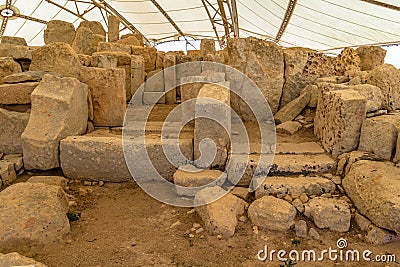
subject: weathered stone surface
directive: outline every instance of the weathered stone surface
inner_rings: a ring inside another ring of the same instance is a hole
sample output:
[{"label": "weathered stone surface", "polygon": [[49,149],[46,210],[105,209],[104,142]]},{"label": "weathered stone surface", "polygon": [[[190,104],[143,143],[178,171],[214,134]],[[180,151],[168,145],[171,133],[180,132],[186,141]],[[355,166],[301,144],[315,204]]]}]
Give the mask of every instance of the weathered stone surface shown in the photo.
[{"label": "weathered stone surface", "polygon": [[41,184],[37,183],[17,183],[7,188],[0,193],[0,213],[8,216],[0,216],[0,246],[2,250],[13,251],[13,250],[27,248],[31,246],[49,245],[63,238],[70,230],[70,226],[66,214],[68,210],[68,204],[66,196],[61,187]]},{"label": "weathered stone surface", "polygon": [[76,31],[75,38],[72,44],[72,48],[74,49],[77,54],[82,54],[91,55],[95,52],[97,51],[97,47],[101,42],[105,42],[105,34],[104,36],[99,34],[94,33],[91,29],[84,27],[80,27],[80,25]]},{"label": "weathered stone surface", "polygon": [[306,92],[286,105],[275,114],[274,117],[276,123],[283,123],[287,121],[290,121],[297,117],[301,112],[308,104],[310,101],[311,94],[307,92]]},{"label": "weathered stone surface", "polygon": [[283,134],[291,135],[295,133],[301,129],[302,128],[302,124],[296,121],[287,121],[285,122],[280,124],[276,126],[276,133]]},{"label": "weathered stone surface", "polygon": [[148,105],[161,104],[165,104],[165,97],[164,92],[144,92],[143,95],[143,104]]},{"label": "weathered stone surface", "polygon": [[92,67],[105,68],[117,68],[118,64],[118,58],[114,55],[112,55],[95,53],[92,55],[93,61]]},{"label": "weathered stone surface", "polygon": [[399,193],[400,187],[400,181],[398,178],[400,175],[400,170],[391,163],[387,162],[381,162],[361,160],[352,164],[350,170],[343,180],[342,183],[347,195],[353,202],[358,211],[372,221],[375,225],[400,234],[400,197]]},{"label": "weathered stone surface", "polygon": [[23,256],[16,252],[11,252],[13,253],[3,254],[0,253],[0,267],[18,266],[22,266],[47,267],[47,266],[41,263],[34,260],[34,259]]},{"label": "weathered stone surface", "polygon": [[386,50],[378,46],[362,46],[358,48],[357,47],[356,51],[360,58],[360,67],[362,71],[366,71],[371,70],[383,64],[384,64],[384,60],[386,55]]},{"label": "weathered stone surface", "polygon": [[270,175],[289,174],[317,173],[322,173],[329,172],[336,169],[336,162],[329,156],[325,154],[311,155],[275,155],[274,158],[273,165],[271,166]]},{"label": "weathered stone surface", "polygon": [[176,62],[176,55],[173,53],[169,52],[164,55],[164,60],[163,64],[164,68],[164,76],[165,86],[166,90],[170,90],[166,93],[166,103],[169,104],[175,104],[176,102],[176,66],[175,68]]},{"label": "weathered stone surface", "polygon": [[137,56],[133,55],[131,58],[131,92],[132,96],[136,94],[137,89],[144,83],[145,79],[145,62],[143,57],[141,56]]},{"label": "weathered stone surface", "polygon": [[367,233],[365,237],[365,240],[369,243],[373,244],[382,245],[392,242],[400,240],[400,235],[390,231],[387,231],[383,229],[377,227],[371,224],[368,228]]},{"label": "weathered stone surface", "polygon": [[108,42],[115,42],[119,40],[119,36],[120,28],[119,30],[120,22],[119,18],[113,15],[109,15],[108,18],[108,33],[107,31],[108,38]]},{"label": "weathered stone surface", "polygon": [[202,39],[200,45],[200,50],[202,55],[205,56],[208,54],[215,54],[216,50],[215,45],[215,40],[213,39]]},{"label": "weathered stone surface", "polygon": [[342,200],[326,198],[322,197],[315,197],[305,204],[305,211],[304,213],[307,217],[312,218],[316,226],[322,229],[327,228],[334,231],[347,232],[350,228],[351,215],[350,210],[348,203]]},{"label": "weathered stone surface", "polygon": [[207,170],[199,169],[192,165],[183,165],[175,172],[173,176],[176,187],[177,194],[181,196],[194,196],[200,189],[193,189],[193,187],[201,187],[201,188],[217,186],[222,186],[226,179],[226,174],[218,170]]},{"label": "weathered stone surface", "polygon": [[80,69],[82,68],[79,58],[75,51],[71,47],[71,46],[65,43],[54,43],[35,49],[32,53],[32,61],[30,67],[30,71],[44,71],[55,72],[60,74],[65,77],[72,77],[79,78]]},{"label": "weathered stone surface", "polygon": [[306,221],[302,220],[300,220],[296,222],[295,225],[296,236],[303,238],[306,238],[307,236],[307,231],[308,229]]},{"label": "weathered stone surface", "polygon": [[11,74],[18,73],[22,72],[21,66],[11,58],[0,58],[0,84],[4,83],[3,82],[3,78],[10,75]]},{"label": "weathered stone surface", "polygon": [[161,51],[157,51],[156,56],[156,70],[161,69],[165,68],[164,67],[164,57],[166,53],[167,52]]},{"label": "weathered stone surface", "polygon": [[0,153],[11,154],[18,153],[22,153],[21,140],[21,136],[27,125],[29,118],[29,113],[22,113],[18,112],[10,111],[0,108],[0,126],[1,124],[0,131]]},{"label": "weathered stone surface", "polygon": [[200,204],[207,204],[205,205],[195,207],[195,211],[202,219],[208,232],[213,235],[222,235],[223,238],[227,238],[233,236],[235,232],[235,229],[238,223],[238,217],[244,213],[245,202],[237,197],[229,193],[223,197],[211,203],[210,202],[215,199],[215,194],[221,195],[224,190],[218,186],[206,188],[198,192],[195,197],[195,203]]},{"label": "weathered stone surface", "polygon": [[27,43],[25,39],[21,37],[9,36],[2,36],[1,41],[2,44],[9,44],[16,45],[27,46]]},{"label": "weathered stone surface", "polygon": [[320,94],[316,113],[314,121],[314,134],[320,139],[325,150],[329,151],[335,157],[343,153],[357,149],[359,141],[361,126],[366,116],[366,99],[356,91],[348,89],[342,90],[331,90],[330,85],[325,83]]},{"label": "weathered stone surface", "polygon": [[122,126],[126,107],[125,73],[124,70],[118,69],[88,68],[82,68],[81,75],[81,81],[88,85],[93,101],[93,107],[94,117],[93,121],[95,126]]},{"label": "weathered stone surface", "polygon": [[125,45],[134,46],[143,46],[143,42],[142,44],[135,36],[129,36],[129,37],[118,40],[117,43]]},{"label": "weathered stone surface", "polygon": [[82,54],[78,54],[79,59],[82,65],[87,67],[91,67],[93,62],[93,60],[92,56]]},{"label": "weathered stone surface", "polygon": [[372,112],[380,109],[383,105],[384,97],[380,88],[372,85],[366,84],[362,84],[358,85],[352,86],[349,88],[358,92],[358,93],[366,98],[366,112]]},{"label": "weathered stone surface", "polygon": [[16,153],[18,154],[10,154],[6,155],[3,157],[3,161],[13,164],[13,166],[16,172],[17,172],[23,168],[23,159],[22,154]]},{"label": "weathered stone surface", "polygon": [[320,177],[278,177],[267,177],[261,186],[257,189],[255,194],[257,199],[266,196],[271,195],[275,196],[282,195],[289,195],[293,197],[299,197],[303,192],[310,196],[312,195],[319,196],[325,193],[333,193],[336,187],[334,183],[328,179]]},{"label": "weathered stone surface", "polygon": [[73,42],[75,37],[75,28],[73,24],[68,22],[57,20],[53,20],[48,22],[45,30],[44,31],[44,40],[45,44],[48,44],[56,42],[61,42],[66,43],[70,45],[72,45]]},{"label": "weathered stone surface", "polygon": [[36,82],[29,82],[25,83],[11,84],[6,84],[0,85],[0,104],[8,105],[11,104],[30,104],[31,102],[31,95],[33,91],[37,86],[40,83]]},{"label": "weathered stone surface", "polygon": [[148,72],[155,70],[156,64],[156,57],[157,49],[153,47],[152,47],[132,46],[132,54],[135,55],[143,56],[143,57],[145,61],[145,71]]},{"label": "weathered stone surface", "polygon": [[345,47],[337,57],[336,60],[335,68],[336,72],[336,75],[347,75],[354,76],[355,73],[361,70],[360,67],[360,58],[357,52],[353,48],[347,47]]},{"label": "weathered stone surface", "polygon": [[0,175],[1,183],[4,185],[9,185],[13,183],[16,179],[17,177],[14,165],[14,164],[15,163],[3,160],[1,161],[0,162]]},{"label": "weathered stone surface", "polygon": [[364,121],[361,129],[360,142],[358,150],[373,153],[376,157],[381,159],[390,161],[394,154],[400,128],[400,113],[395,115],[385,115],[369,118]]},{"label": "weathered stone surface", "polygon": [[276,146],[275,151],[275,155],[282,154],[321,154],[325,153],[325,152],[322,147],[318,144],[314,142],[307,142],[303,143],[277,143]]},{"label": "weathered stone surface", "polygon": [[335,75],[335,58],[326,55],[315,51],[310,51],[309,58],[303,71],[302,79],[304,84],[308,85],[309,84],[313,84],[318,78],[323,77],[331,76]]},{"label": "weathered stone surface", "polygon": [[49,185],[58,186],[62,187],[64,189],[67,187],[68,179],[65,178],[61,176],[33,176],[27,180],[27,182],[32,183],[40,183]]},{"label": "weathered stone surface", "polygon": [[9,44],[0,44],[0,57],[10,57],[17,61],[18,61],[22,64],[24,62],[29,62],[32,58],[32,51],[30,47],[26,46]]},{"label": "weathered stone surface", "polygon": [[312,50],[304,48],[289,48],[283,50],[285,65],[285,82],[283,88],[282,96],[280,106],[281,108],[293,100],[300,96],[300,92],[305,86],[302,79],[303,71],[309,59],[309,55]]},{"label": "weathered stone surface", "polygon": [[21,137],[25,168],[28,169],[40,169],[44,170],[54,168],[59,166],[59,144],[60,140],[70,135],[83,134],[86,130],[88,115],[88,106],[87,101],[88,87],[74,78],[67,77],[61,78],[49,75],[45,75],[32,94],[32,106],[30,118],[27,126]]},{"label": "weathered stone surface", "polygon": [[109,51],[112,52],[124,52],[130,54],[131,54],[132,50],[131,51],[131,46],[118,43],[102,42],[98,43],[97,52]]},{"label": "weathered stone surface", "polygon": [[[221,167],[225,165],[227,159],[230,142],[231,117],[230,102],[230,91],[226,88],[220,85],[212,84],[206,84],[200,89],[195,106],[195,112],[196,116],[194,134],[194,157],[196,158],[195,165],[201,168],[206,168],[210,166],[215,167]],[[208,145],[201,142],[207,138],[211,139],[214,143],[213,145]],[[210,152],[215,143],[216,153],[215,158],[209,158],[214,156]]]},{"label": "weathered stone surface", "polygon": [[383,107],[390,110],[393,109],[400,109],[400,71],[393,66],[388,64],[384,64],[377,67],[371,71],[369,75],[365,80],[366,83],[377,86],[381,89],[384,98],[383,101]]},{"label": "weathered stone surface", "polygon": [[77,29],[78,32],[78,29],[83,27],[86,28],[90,29],[94,34],[100,35],[104,37],[105,40],[106,32],[102,25],[99,21],[87,21],[83,20],[85,21],[81,21]]},{"label": "weathered stone surface", "polygon": [[27,71],[25,72],[17,73],[4,77],[3,82],[9,84],[19,83],[28,82],[34,82],[41,81],[44,74],[48,74],[57,75],[56,73],[52,73],[43,71]]},{"label": "weathered stone surface", "polygon": [[[229,65],[241,71],[256,83],[267,100],[274,115],[278,110],[284,81],[284,61],[282,49],[273,43],[251,37],[244,39],[236,38],[229,39],[227,48],[229,55]],[[235,110],[244,110],[244,107],[238,108],[240,105],[239,99],[232,98],[232,105]],[[250,120],[249,109],[241,114],[238,114]],[[231,81],[231,86],[242,86],[237,84],[228,76],[228,81]],[[241,88],[241,90],[245,90],[245,88]]]},{"label": "weathered stone surface", "polygon": [[317,85],[308,85],[302,90],[300,94],[310,93],[310,100],[308,104],[308,107],[314,108],[317,107],[318,101],[318,99],[320,91]]},{"label": "weathered stone surface", "polygon": [[122,140],[119,136],[111,137],[101,137],[79,136],[71,136],[60,141],[60,160],[64,175],[68,178],[75,179],[116,182],[131,181],[132,178],[125,162],[122,145]]},{"label": "weathered stone surface", "polygon": [[156,71],[149,72],[147,75],[145,86],[145,92],[164,92],[165,88],[164,77],[163,71],[161,70],[154,70]]},{"label": "weathered stone surface", "polygon": [[294,219],[297,213],[296,209],[292,205],[286,201],[270,196],[265,196],[261,198],[256,200],[252,203],[248,209],[248,214],[249,218],[253,224],[266,229],[270,230],[279,231],[286,231],[293,227],[295,223]]},{"label": "weathered stone surface", "polygon": [[344,176],[350,171],[352,165],[356,162],[361,160],[365,160],[380,161],[380,160],[377,156],[373,154],[368,152],[358,151],[351,151],[353,152],[341,154],[338,158],[337,175]]}]

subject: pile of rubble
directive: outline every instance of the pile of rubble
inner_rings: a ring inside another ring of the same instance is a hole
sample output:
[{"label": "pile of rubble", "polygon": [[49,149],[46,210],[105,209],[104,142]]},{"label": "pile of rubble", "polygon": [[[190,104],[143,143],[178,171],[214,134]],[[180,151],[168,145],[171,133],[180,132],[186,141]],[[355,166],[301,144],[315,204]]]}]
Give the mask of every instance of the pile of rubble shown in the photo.
[{"label": "pile of rubble", "polygon": [[[68,202],[60,178],[34,178],[37,182],[13,183],[24,170],[47,170],[60,167],[67,178],[91,181],[125,182],[132,179],[124,157],[121,131],[128,102],[139,94],[137,102],[125,119],[130,123],[126,129],[134,144],[142,126],[147,125],[151,133],[146,136],[146,148],[155,167],[164,178],[175,183],[178,196],[193,198],[196,203],[208,203],[195,208],[209,233],[226,238],[234,235],[238,220],[250,220],[254,226],[279,231],[287,231],[294,228],[298,237],[318,238],[318,228],[347,233],[355,221],[368,242],[381,244],[400,239],[400,188],[398,163],[400,159],[400,113],[400,70],[384,63],[385,50],[375,47],[346,48],[336,59],[303,47],[283,49],[272,43],[255,38],[231,39],[224,50],[216,51],[214,40],[202,40],[200,51],[164,53],[144,44],[141,35],[132,34],[118,38],[119,22],[109,23],[108,34],[98,22],[83,21],[76,30],[72,24],[60,21],[50,21],[46,27],[44,47],[28,47],[23,39],[3,37],[0,49],[0,185],[6,187],[0,194],[0,214],[19,214],[18,220],[3,215],[0,220],[0,247],[10,251],[22,245],[47,244],[58,240],[70,230],[67,216]],[[321,142],[277,143],[272,166],[263,166],[265,173],[256,173],[265,180],[252,196],[247,190],[261,156],[260,151],[251,151],[247,154],[232,156],[229,132],[205,119],[197,119],[179,134],[170,134],[163,144],[172,147],[178,139],[181,151],[193,165],[172,166],[164,155],[160,136],[161,122],[145,122],[141,116],[146,106],[158,104],[175,105],[196,98],[194,105],[185,106],[173,121],[166,126],[165,131],[181,127],[182,123],[197,115],[202,116],[213,110],[223,111],[216,115],[226,130],[235,127],[230,108],[235,111],[245,123],[255,122],[254,114],[238,95],[230,93],[226,88],[234,87],[243,93],[249,88],[222,65],[214,66],[212,62],[226,64],[244,73],[257,85],[270,106],[279,134],[291,136],[302,129],[311,129]],[[233,190],[221,199],[208,204],[211,196],[228,188],[235,170],[229,170],[227,164],[231,158],[244,167],[244,174]],[[216,157],[210,161],[201,157],[200,142],[205,138],[214,139],[216,147]],[[197,186],[205,186],[200,192],[189,189]],[[210,100],[219,100],[221,106]],[[194,62],[188,66],[178,64]]]}]

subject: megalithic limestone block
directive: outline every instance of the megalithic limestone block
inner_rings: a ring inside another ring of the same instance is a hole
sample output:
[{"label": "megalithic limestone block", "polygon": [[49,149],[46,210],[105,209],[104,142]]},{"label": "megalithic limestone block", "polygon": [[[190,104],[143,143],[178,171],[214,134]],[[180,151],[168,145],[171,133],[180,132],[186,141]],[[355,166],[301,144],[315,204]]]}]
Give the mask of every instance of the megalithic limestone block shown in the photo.
[{"label": "megalithic limestone block", "polygon": [[22,134],[22,147],[24,158],[24,165],[25,169],[39,169],[44,170],[59,167],[59,144],[60,140],[70,135],[78,135],[83,134],[86,130],[88,115],[88,106],[87,101],[88,87],[74,78],[60,78],[49,75],[45,75],[39,85],[32,94],[32,106],[30,118],[27,126],[25,130]]},{"label": "megalithic limestone block", "polygon": [[110,42],[114,42],[119,40],[119,28],[120,22],[118,18],[115,16],[112,15],[108,16],[108,41]]}]

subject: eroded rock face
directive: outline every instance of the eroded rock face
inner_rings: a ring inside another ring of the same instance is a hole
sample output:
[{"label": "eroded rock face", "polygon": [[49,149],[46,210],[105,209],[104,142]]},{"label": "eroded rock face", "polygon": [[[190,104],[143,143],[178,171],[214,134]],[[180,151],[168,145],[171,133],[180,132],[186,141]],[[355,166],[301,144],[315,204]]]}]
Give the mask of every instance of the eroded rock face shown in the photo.
[{"label": "eroded rock face", "polygon": [[304,68],[302,77],[303,81],[306,85],[314,83],[318,78],[327,76],[331,76],[335,75],[335,58],[314,51],[309,54],[309,58]]},{"label": "eroded rock face", "polygon": [[347,232],[350,228],[351,215],[349,206],[347,202],[343,200],[333,199],[321,197],[317,197],[312,199],[307,203],[305,205],[305,210],[304,214],[308,217],[312,218],[317,227],[322,228],[328,228],[335,231],[342,232]]},{"label": "eroded rock face", "polygon": [[27,126],[21,137],[25,168],[28,169],[39,169],[44,170],[54,168],[59,166],[59,143],[61,139],[71,135],[78,135],[82,134],[86,131],[88,116],[88,106],[87,101],[88,87],[74,78],[67,77],[61,78],[49,75],[45,75],[39,85],[31,95],[32,103],[31,115]]},{"label": "eroded rock face", "polygon": [[314,124],[314,134],[321,140],[323,147],[335,157],[343,153],[352,151],[357,149],[359,142],[360,133],[362,124],[366,116],[366,98],[356,91],[351,89],[337,90],[333,89],[329,84],[322,83],[321,94],[320,92]]},{"label": "eroded rock face", "polygon": [[105,39],[106,33],[106,32],[103,27],[101,23],[97,21],[81,21],[81,22],[78,27],[77,30],[82,27],[90,29],[94,34],[97,34],[103,36]]},{"label": "eroded rock face", "polygon": [[0,254],[0,266],[2,267],[15,266],[28,266],[43,267],[47,267],[47,266],[41,263],[34,260],[34,259],[23,256],[16,252],[11,252],[13,253],[4,254]]},{"label": "eroded rock face", "polygon": [[72,77],[79,78],[80,69],[83,67],[77,54],[71,47],[71,46],[65,43],[52,43],[36,49],[32,53],[32,61],[30,67],[30,71],[44,71],[55,72],[60,74],[65,77]]},{"label": "eroded rock face", "polygon": [[4,83],[3,82],[3,78],[12,74],[17,73],[21,73],[22,71],[21,66],[15,61],[11,58],[0,58],[0,84]]},{"label": "eroded rock face", "polygon": [[16,45],[27,46],[27,43],[25,39],[21,37],[7,36],[2,36],[1,41],[2,44],[9,44]]},{"label": "eroded rock face", "polygon": [[21,140],[21,136],[28,122],[29,118],[29,113],[21,113],[7,110],[0,108],[0,126],[1,124],[0,131],[0,153],[11,154],[22,153]]},{"label": "eroded rock face", "polygon": [[77,32],[76,30],[75,38],[72,44],[72,48],[74,49],[77,54],[82,54],[91,55],[95,52],[97,51],[97,47],[99,43],[104,42],[105,42],[105,36],[98,34],[97,34],[90,29],[85,27],[78,27]]},{"label": "eroded rock face", "polygon": [[335,65],[336,75],[347,75],[354,76],[355,73],[361,70],[360,67],[360,58],[355,50],[351,48],[348,47],[343,49],[341,53],[337,56]]},{"label": "eroded rock face", "polygon": [[400,233],[400,181],[398,178],[400,175],[400,170],[389,162],[382,162],[361,160],[352,164],[350,170],[342,181],[343,186],[347,194],[352,201],[359,212],[370,220],[376,225],[385,229]]},{"label": "eroded rock face", "polygon": [[374,85],[380,88],[383,95],[384,96],[383,103],[384,108],[391,110],[394,109],[400,109],[400,71],[393,66],[389,64],[383,64],[373,69],[370,73],[365,80],[366,83]]},{"label": "eroded rock face", "polygon": [[380,66],[380,65],[384,64],[384,60],[386,55],[386,50],[380,47],[376,46],[364,46],[357,48],[356,51],[359,56],[360,60],[360,65],[361,71],[365,71],[372,70],[376,67]]},{"label": "eroded rock face", "polygon": [[221,194],[221,190],[225,191],[221,188],[216,186],[204,189],[198,192],[195,197],[195,203],[210,203],[202,206],[198,206],[195,208],[196,212],[202,219],[205,225],[206,230],[213,235],[221,234],[223,238],[227,238],[233,236],[235,232],[235,229],[238,223],[238,217],[244,213],[245,202],[241,199],[229,193],[223,197],[211,203],[209,202],[215,195],[216,190],[217,194]]},{"label": "eroded rock face", "polygon": [[68,210],[68,204],[66,196],[61,187],[36,183],[18,183],[8,187],[0,193],[0,210],[1,214],[7,214],[7,216],[0,216],[0,245],[2,250],[13,251],[31,246],[49,245],[63,238],[70,230],[70,226],[66,214]]},{"label": "eroded rock face", "polygon": [[53,20],[48,22],[45,30],[44,31],[44,40],[45,44],[48,44],[56,42],[63,42],[72,45],[73,42],[75,37],[75,28],[73,24],[71,23],[59,20]]},{"label": "eroded rock face", "polygon": [[[250,37],[245,39],[235,38],[229,40],[227,50],[229,54],[229,65],[237,69],[245,74],[256,83],[267,100],[274,115],[278,110],[284,81],[284,61],[282,49],[273,43],[261,40],[253,37]],[[240,103],[237,97],[230,99],[235,110],[245,110],[244,106],[239,109]],[[240,115],[250,120],[249,111],[243,111]],[[241,84],[235,84],[233,80],[229,79],[231,86],[240,86],[237,88],[241,88]]]}]

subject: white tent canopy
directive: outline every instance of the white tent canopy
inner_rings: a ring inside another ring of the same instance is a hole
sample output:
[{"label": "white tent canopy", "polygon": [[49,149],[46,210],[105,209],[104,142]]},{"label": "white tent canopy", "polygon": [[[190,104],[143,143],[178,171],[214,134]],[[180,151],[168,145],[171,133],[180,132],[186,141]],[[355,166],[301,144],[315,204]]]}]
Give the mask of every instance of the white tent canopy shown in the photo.
[{"label": "white tent canopy", "polygon": [[238,36],[243,37],[253,36],[274,41],[283,46],[302,46],[324,51],[349,46],[357,46],[371,44],[400,44],[400,0],[246,0],[28,0],[0,0],[0,17],[3,21],[1,35],[24,37],[30,45],[42,45],[45,22],[56,19],[71,22],[76,26],[84,19],[100,21],[107,30],[107,14],[118,15],[124,23],[121,26],[121,34],[128,33],[135,30],[143,34],[150,42],[155,44],[166,41],[176,40],[183,35],[195,38],[214,38],[224,44],[224,37]]}]

